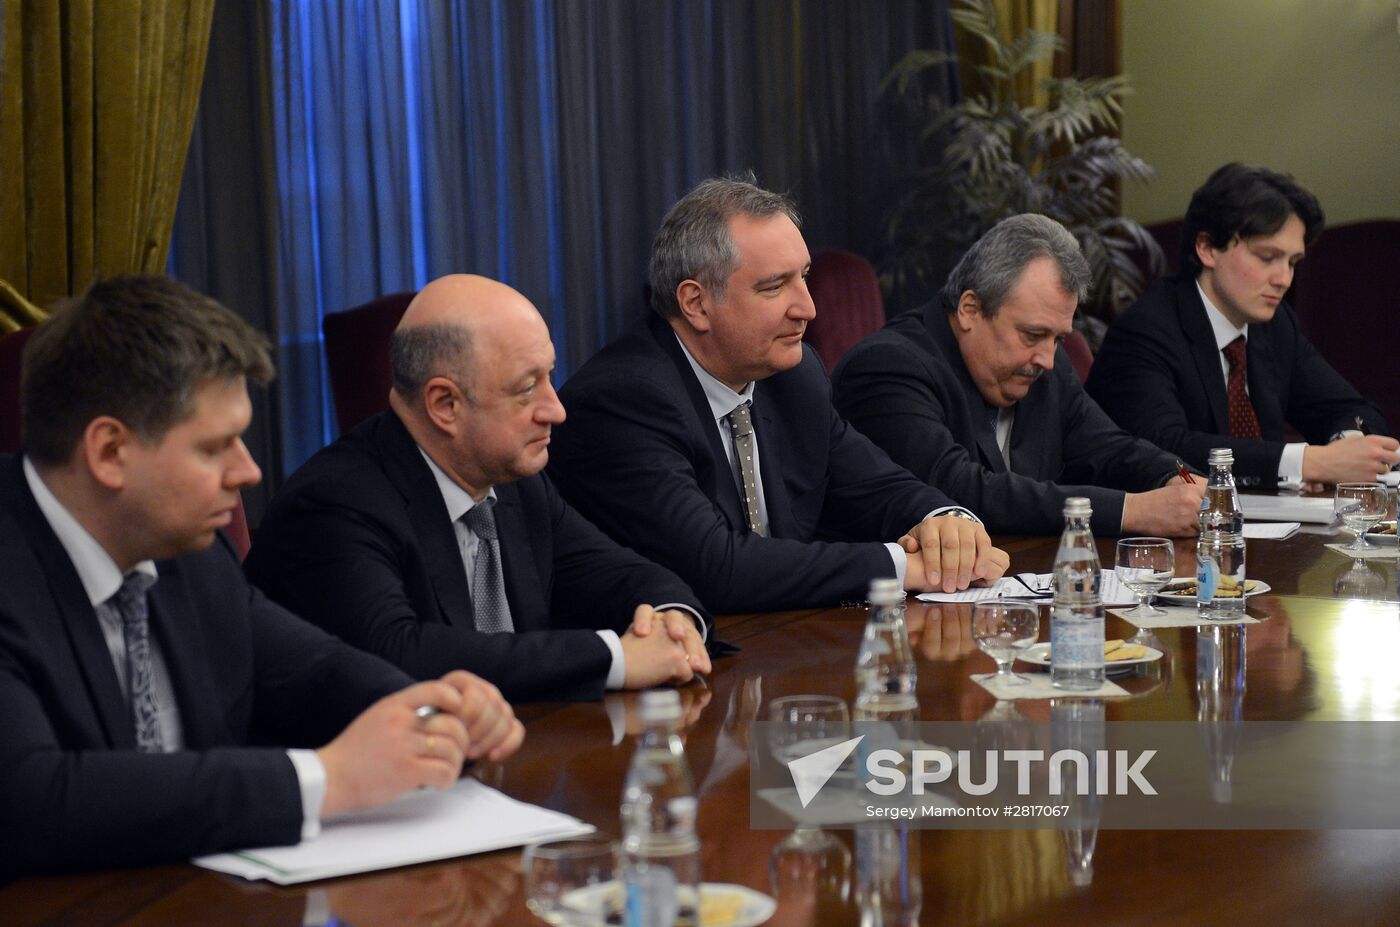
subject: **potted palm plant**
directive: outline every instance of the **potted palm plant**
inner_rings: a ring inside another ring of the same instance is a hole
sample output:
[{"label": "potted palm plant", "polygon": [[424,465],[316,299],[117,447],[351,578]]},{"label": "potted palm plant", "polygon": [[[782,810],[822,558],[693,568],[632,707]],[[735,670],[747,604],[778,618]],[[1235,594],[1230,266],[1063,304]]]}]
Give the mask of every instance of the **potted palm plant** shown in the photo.
[{"label": "potted palm plant", "polygon": [[1165,268],[1160,246],[1140,224],[1119,214],[1118,186],[1122,181],[1145,182],[1155,174],[1148,164],[1128,152],[1117,135],[1123,98],[1131,92],[1126,76],[1044,78],[1038,102],[1019,90],[1033,66],[1052,57],[1064,44],[1056,34],[1028,30],[1008,41],[1001,38],[992,0],[959,0],[951,14],[957,26],[986,50],[986,60],[963,70],[966,84],[960,101],[948,103],[927,78],[957,62],[957,56],[946,51],[912,50],[886,76],[883,89],[895,91],[913,109],[921,164],[893,210],[888,225],[891,252],[885,268],[885,281],[895,293],[928,293],[940,287],[953,260],[1001,218],[1024,212],[1040,213],[1058,220],[1075,235],[1094,274],[1086,309],[1106,322],[1138,296],[1145,281],[1133,254],[1145,254],[1154,275]]}]

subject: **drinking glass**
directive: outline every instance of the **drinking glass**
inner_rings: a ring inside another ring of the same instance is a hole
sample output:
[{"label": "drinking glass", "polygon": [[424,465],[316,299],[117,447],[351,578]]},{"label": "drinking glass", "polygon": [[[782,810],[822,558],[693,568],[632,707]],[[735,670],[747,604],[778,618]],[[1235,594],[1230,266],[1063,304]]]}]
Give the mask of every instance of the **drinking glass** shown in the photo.
[{"label": "drinking glass", "polygon": [[1030,682],[1025,676],[1012,672],[1011,666],[1017,655],[1035,643],[1039,633],[1039,608],[1032,604],[1003,599],[994,599],[974,603],[972,625],[973,637],[978,647],[996,661],[997,671],[992,681],[1008,686],[1020,686]]},{"label": "drinking glass", "polygon": [[1350,552],[1357,553],[1371,550],[1372,546],[1364,538],[1365,532],[1384,518],[1388,507],[1388,494],[1383,484],[1376,482],[1344,482],[1336,485],[1334,504],[1334,513],[1355,536],[1353,543],[1345,549]]},{"label": "drinking glass", "polygon": [[[531,844],[522,852],[527,905],[531,912],[555,927],[592,927],[604,924],[610,914],[621,914],[621,890],[618,884],[618,844],[606,835],[596,834],[578,838]],[[582,891],[596,886],[610,886],[589,892]]]},{"label": "drinking glass", "polygon": [[824,695],[793,695],[774,699],[769,706],[770,731],[769,745],[775,757],[784,764],[850,737],[850,713],[846,702],[839,697]]},{"label": "drinking glass", "polygon": [[1117,578],[1133,592],[1138,600],[1137,606],[1122,615],[1128,619],[1158,617],[1166,614],[1164,610],[1152,607],[1148,602],[1175,576],[1174,545],[1171,540],[1157,537],[1132,537],[1119,540],[1116,548],[1115,571]]}]

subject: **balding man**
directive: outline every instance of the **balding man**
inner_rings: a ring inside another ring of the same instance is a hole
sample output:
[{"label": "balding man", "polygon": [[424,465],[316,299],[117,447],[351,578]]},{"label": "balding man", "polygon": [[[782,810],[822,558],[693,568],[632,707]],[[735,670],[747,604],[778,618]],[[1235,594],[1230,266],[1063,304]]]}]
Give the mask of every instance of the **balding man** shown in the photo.
[{"label": "balding man", "polygon": [[685,681],[711,668],[702,641],[702,613],[694,593],[675,575],[611,541],[563,501],[543,474],[552,430],[566,416],[549,378],[556,358],[547,327],[532,303],[508,286],[479,276],[452,275],[429,283],[411,303],[391,341],[391,406],[313,456],[288,482],[270,507],[246,564],[249,575],[265,592],[348,642],[389,659],[415,676],[428,677],[464,667],[495,683],[510,700],[599,698],[606,688],[640,688]]}]

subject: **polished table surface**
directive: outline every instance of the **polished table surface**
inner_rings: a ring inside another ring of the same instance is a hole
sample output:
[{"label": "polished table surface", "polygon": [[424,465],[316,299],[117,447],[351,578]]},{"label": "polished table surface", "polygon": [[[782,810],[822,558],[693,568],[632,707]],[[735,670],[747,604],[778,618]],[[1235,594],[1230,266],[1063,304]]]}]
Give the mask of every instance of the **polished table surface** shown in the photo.
[{"label": "polished table surface", "polygon": [[[923,887],[919,924],[1147,925],[1204,924],[1400,924],[1400,831],[1100,831],[1089,886],[1077,887],[1069,880],[1063,836],[1056,831],[929,830],[912,832]],[[518,849],[295,888],[246,883],[185,865],[24,880],[0,890],[0,922],[11,925],[301,924],[307,909],[328,909],[347,925],[523,925],[538,923],[526,910]],[[1395,670],[1400,638],[1395,559],[1356,563],[1322,547],[1333,537],[1306,530],[1287,541],[1250,541],[1249,576],[1270,582],[1273,592],[1250,599],[1250,613],[1266,621],[1246,627],[1245,719],[1350,718],[1400,721],[1400,674]],[[854,698],[852,666],[866,615],[859,607],[722,617],[719,632],[743,652],[720,661],[709,681],[684,687],[687,748],[699,789],[703,866],[707,881],[738,882],[774,895],[770,861],[785,832],[750,829],[747,749],[754,719],[766,720],[768,702],[783,695],[825,693]],[[560,809],[616,834],[621,785],[635,742],[630,733],[615,744],[609,714],[632,717],[636,695],[615,693],[604,703],[532,705],[521,709],[529,737],[516,758],[472,773],[516,798]],[[968,676],[994,667],[970,639],[971,605],[926,605],[911,601],[906,612],[919,660],[919,702],[925,719],[975,721],[997,703]],[[1123,683],[1135,697],[1107,702],[1108,720],[1196,720],[1195,629],[1159,630],[1168,657]],[[859,924],[853,856],[838,847],[824,877],[782,886],[774,925]],[[1056,538],[1003,539],[1016,571],[1050,571]],[[1182,541],[1177,548],[1178,574],[1190,573],[1195,546]],[[1019,712],[1042,719],[1050,709],[1042,702],[1017,702]],[[1129,636],[1132,626],[1110,615],[1108,636]],[[1112,566],[1113,540],[1102,540],[1100,558]],[[841,846],[851,848],[852,832],[835,832]],[[1339,586],[1367,597],[1339,597]]]}]

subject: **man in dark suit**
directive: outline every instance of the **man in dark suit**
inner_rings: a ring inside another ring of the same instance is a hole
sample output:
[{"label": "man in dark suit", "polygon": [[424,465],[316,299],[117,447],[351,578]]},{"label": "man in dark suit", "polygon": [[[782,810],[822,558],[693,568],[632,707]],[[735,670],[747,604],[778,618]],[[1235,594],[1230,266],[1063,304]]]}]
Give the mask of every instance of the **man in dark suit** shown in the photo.
[{"label": "man in dark suit", "polygon": [[801,340],[814,309],[804,281],[811,263],[791,201],[741,180],[715,179],[704,182],[671,208],[654,241],[650,273],[655,316],[598,354],[570,379],[562,392],[572,420],[557,432],[552,474],[570,500],[609,534],[680,573],[714,610],[727,612],[820,606],[861,597],[874,577],[899,577],[909,590],[962,588],[1001,576],[1009,562],[972,515],[895,464],[834,413],[827,377],[818,357]]},{"label": "man in dark suit", "polygon": [[[464,757],[505,757],[517,748],[524,732],[494,688],[463,672],[419,685],[382,660],[354,650],[267,601],[246,583],[229,541],[216,532],[228,523],[239,492],[261,476],[240,439],[251,415],[245,380],[270,378],[271,364],[262,338],[220,305],[162,277],[126,277],[104,282],[56,312],[28,343],[23,374],[24,456],[0,458],[0,825],[0,874],[174,861],[239,847],[295,843],[318,832],[322,817],[379,804],[418,786],[447,787],[457,779]],[[440,709],[435,717],[419,718],[423,705]]]},{"label": "man in dark suit", "polygon": [[[1323,213],[1315,198],[1286,174],[1232,162],[1217,170],[1193,195],[1182,227],[1180,275],[1157,282],[1110,328],[1085,387],[1121,426],[1204,468],[1211,447],[1231,447],[1235,474],[1241,486],[1271,488],[1283,483],[1373,480],[1400,457],[1382,414],[1343,379],[1302,335],[1295,312],[1283,299],[1306,247],[1322,229]],[[1285,443],[1284,425],[1292,425],[1307,442]]]},{"label": "man in dark suit", "polygon": [[551,430],[565,415],[550,380],[555,358],[548,330],[534,305],[508,286],[478,276],[454,275],[431,282],[411,303],[391,341],[391,406],[313,456],[282,488],[261,525],[246,565],[249,576],[269,596],[342,638],[423,678],[464,667],[494,682],[509,699],[599,699],[606,690],[688,682],[694,672],[709,672],[699,600],[674,574],[615,544],[563,501],[540,471],[548,458]]},{"label": "man in dark suit", "polygon": [[1093,529],[1104,536],[1125,533],[1176,536],[1193,535],[1205,482],[1183,483],[1172,455],[1119,429],[1085,393],[1059,341],[1071,332],[1076,306],[1087,290],[1090,271],[1073,236],[1056,221],[1040,215],[1020,215],[1001,221],[970,248],[950,275],[939,300],[900,316],[853,348],[834,371],[836,409],[901,465],[974,507],[993,532],[1056,534],[1063,528],[1063,501],[1070,496],[1087,496],[1093,503]]}]

